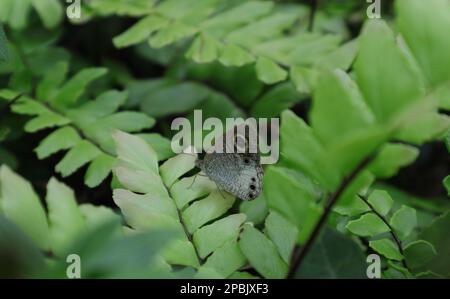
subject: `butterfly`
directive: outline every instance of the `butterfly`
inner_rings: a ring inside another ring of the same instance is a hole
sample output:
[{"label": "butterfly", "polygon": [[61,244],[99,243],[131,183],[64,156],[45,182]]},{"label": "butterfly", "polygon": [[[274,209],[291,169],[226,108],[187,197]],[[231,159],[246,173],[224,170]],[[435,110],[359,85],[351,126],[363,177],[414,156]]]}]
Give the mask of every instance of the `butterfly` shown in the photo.
[{"label": "butterfly", "polygon": [[239,153],[211,153],[206,155],[202,160],[198,159],[196,161],[196,166],[202,170],[205,174],[221,188],[233,195],[244,200],[252,200],[258,197],[262,190],[263,170],[260,160],[259,154]]},{"label": "butterfly", "polygon": [[264,172],[260,160],[260,155],[257,153],[249,153],[248,151],[243,153],[215,153],[217,152],[206,153],[203,159],[197,159],[195,163],[197,167],[201,169],[205,174],[208,177],[218,185],[218,187],[243,200],[254,200],[259,196],[262,190],[262,185]]}]

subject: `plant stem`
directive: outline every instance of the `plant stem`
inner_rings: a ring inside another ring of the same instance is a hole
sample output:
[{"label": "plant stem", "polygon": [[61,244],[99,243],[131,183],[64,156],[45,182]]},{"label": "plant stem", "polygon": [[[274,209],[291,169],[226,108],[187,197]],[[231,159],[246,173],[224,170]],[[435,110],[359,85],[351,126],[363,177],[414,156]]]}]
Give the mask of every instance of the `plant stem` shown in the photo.
[{"label": "plant stem", "polygon": [[346,177],[343,180],[335,192],[331,194],[328,200],[324,211],[315,226],[313,231],[310,235],[304,246],[301,249],[299,254],[294,253],[292,262],[287,277],[289,279],[294,277],[308,253],[316,239],[320,233],[323,226],[326,222],[331,211],[333,207],[342,194],[348,186],[355,178],[359,173],[363,171],[366,166],[375,158],[375,153],[367,157]]},{"label": "plant stem", "polygon": [[190,234],[185,223],[184,222],[181,211],[177,206],[177,211],[179,219],[185,233],[185,234],[189,241],[190,242],[192,243],[196,256],[201,266],[204,262],[204,259],[200,257],[200,255],[197,248],[194,243],[193,240],[193,238],[191,232]]},{"label": "plant stem", "polygon": [[[394,230],[386,218],[377,211],[375,209],[370,203],[365,196],[358,194],[358,196],[372,211],[375,214],[385,223],[390,230],[390,233],[396,244],[400,253],[404,256],[404,252],[400,240],[394,231]],[[409,271],[410,271],[407,265],[405,260],[403,258],[402,263],[402,265]]]}]

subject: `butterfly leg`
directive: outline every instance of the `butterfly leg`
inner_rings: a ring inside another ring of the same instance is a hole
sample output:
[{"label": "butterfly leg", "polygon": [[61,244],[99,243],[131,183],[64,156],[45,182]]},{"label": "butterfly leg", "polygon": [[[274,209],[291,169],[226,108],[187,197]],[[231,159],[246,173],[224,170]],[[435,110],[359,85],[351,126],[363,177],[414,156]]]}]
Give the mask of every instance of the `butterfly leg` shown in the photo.
[{"label": "butterfly leg", "polygon": [[198,174],[199,173],[195,174],[192,182],[187,189],[191,189],[191,188],[195,182],[196,178]]},{"label": "butterfly leg", "polygon": [[200,173],[195,174],[193,180],[193,181],[189,186],[187,189],[191,189],[191,188],[194,184],[197,177],[198,176],[207,176],[203,174],[199,172]]},{"label": "butterfly leg", "polygon": [[221,195],[223,199],[226,199],[222,192],[224,190],[221,190],[219,186],[218,187],[217,183],[213,182],[216,184],[217,190],[218,190],[220,195]]},{"label": "butterfly leg", "polygon": [[226,199],[222,192],[223,191],[218,188],[218,190],[220,194],[224,200]]}]

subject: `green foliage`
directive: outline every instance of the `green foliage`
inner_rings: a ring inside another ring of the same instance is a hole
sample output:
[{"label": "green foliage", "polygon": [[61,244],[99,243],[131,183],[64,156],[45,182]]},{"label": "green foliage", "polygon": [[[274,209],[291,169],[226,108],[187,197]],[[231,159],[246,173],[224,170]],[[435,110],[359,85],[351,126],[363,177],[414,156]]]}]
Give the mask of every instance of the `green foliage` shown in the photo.
[{"label": "green foliage", "polygon": [[[270,1],[225,2],[213,0],[201,1],[188,1],[168,0],[155,5],[148,14],[126,31],[118,36],[114,40],[115,45],[120,48],[129,46],[147,41],[152,48],[163,48],[187,38],[193,40],[186,52],[187,57],[198,63],[207,63],[218,61],[228,67],[239,67],[254,62],[258,78],[266,84],[271,84],[283,81],[288,77],[288,69],[301,66],[309,68],[338,68],[348,69],[356,53],[355,42],[341,47],[342,34],[326,34],[305,32],[305,26],[304,22],[299,28],[294,28],[307,14],[307,9],[304,5],[290,4],[276,4]],[[302,84],[297,79],[295,83]]]},{"label": "green foliage", "polygon": [[[2,215],[14,222],[30,238],[34,241],[39,248],[45,251],[52,251],[54,254],[59,255],[64,252],[74,239],[80,232],[89,228],[89,222],[87,218],[92,217],[97,218],[102,214],[103,220],[118,218],[111,210],[103,211],[105,207],[95,207],[89,204],[77,206],[73,192],[69,187],[53,178],[49,182],[47,186],[47,195],[45,199],[48,210],[48,215],[45,211],[39,198],[30,183],[3,165],[0,169],[1,211]],[[85,209],[92,209],[89,214],[85,214]],[[96,219],[97,222],[101,219]]]},{"label": "green foliage", "polygon": [[44,209],[37,195],[32,188],[31,184],[13,172],[6,166],[2,166],[0,171],[1,191],[1,209],[2,213],[15,222],[26,233],[36,242],[38,246],[44,250],[48,250],[50,247],[50,235],[48,223]]},{"label": "green foliage", "polygon": [[380,151],[379,156],[375,160],[369,167],[371,171],[376,177],[383,178],[388,178],[393,176],[403,167],[409,165],[415,161],[418,156],[419,152],[417,148],[408,145],[402,144],[389,143],[382,147]]},{"label": "green foliage", "polygon": [[[159,231],[130,235],[125,235],[118,230],[120,227],[118,221],[113,221],[98,225],[93,229],[80,236],[68,252],[77,252],[82,259],[82,270],[81,277],[90,278],[107,278],[111,279],[118,278],[176,278],[177,274],[170,274],[170,267],[161,260],[159,256],[159,252],[170,240],[172,236],[170,231]],[[65,277],[67,264],[57,262],[48,269],[48,277]]]},{"label": "green foliage", "polygon": [[447,176],[444,180],[443,182],[449,196],[450,196],[450,176]]},{"label": "green foliage", "polygon": [[377,216],[371,213],[362,215],[360,218],[349,222],[346,226],[347,229],[353,233],[359,236],[365,237],[369,237],[381,234],[390,230],[388,226]]},{"label": "green foliage", "polygon": [[[120,131],[115,131],[114,136],[117,148],[118,162],[114,169],[115,174],[121,184],[125,189],[114,189],[114,201],[121,209],[128,224],[135,230],[139,231],[160,228],[171,228],[177,232],[176,238],[164,252],[165,257],[168,263],[195,267],[200,267],[200,260],[219,250],[219,254],[229,254],[219,249],[232,239],[236,240],[240,225],[245,221],[245,215],[237,214],[205,226],[205,224],[223,215],[233,204],[235,199],[226,194],[224,199],[211,181],[200,177],[190,190],[185,189],[192,183],[194,177],[178,180],[180,176],[194,168],[194,157],[187,155],[179,155],[168,160],[159,168],[157,161],[157,156],[153,149],[143,140]],[[225,272],[229,275],[237,269],[214,269],[214,263],[210,262],[207,269],[215,271],[220,275]],[[223,229],[223,234],[216,234],[214,229]],[[190,203],[200,197],[206,197],[191,204]]]},{"label": "green foliage", "polygon": [[7,60],[8,57],[7,42],[6,36],[3,29],[3,26],[0,25],[0,61],[4,61]]},{"label": "green foliage", "polygon": [[[282,278],[286,274],[291,252],[297,236],[297,229],[278,214],[272,212],[266,219],[266,234],[261,233],[250,224],[243,225],[246,219],[246,214],[224,215],[231,207],[236,199],[218,190],[214,183],[207,178],[194,176],[181,178],[181,176],[193,169],[195,157],[183,153],[166,161],[159,167],[154,150],[141,139],[117,130],[113,135],[117,145],[118,162],[113,171],[124,188],[114,190],[114,199],[124,215],[127,222],[135,231],[152,230],[159,228],[170,228],[177,231],[176,238],[164,249],[163,256],[169,264],[185,265],[197,268],[197,277],[202,277],[208,273],[213,273],[219,277],[228,277],[244,266],[247,259],[263,277]],[[261,242],[269,245],[255,248],[253,244]],[[269,259],[260,259],[264,255]],[[260,264],[263,260],[269,264]],[[278,262],[273,264],[273,258]],[[239,234],[242,226],[243,232]]]},{"label": "green foliage", "polygon": [[[425,225],[419,224],[416,209],[403,205],[397,208],[393,208],[393,200],[386,191],[377,190],[373,190],[367,200],[361,197],[361,200],[366,201],[370,211],[364,214],[357,219],[348,221],[345,227],[350,232],[355,235],[369,238],[369,247],[387,259],[390,266],[386,269],[384,274],[387,278],[390,272],[398,268],[402,269],[403,274],[397,278],[407,278],[413,276],[420,277],[426,272],[432,272],[444,276],[448,274],[437,271],[431,266],[431,262],[442,249],[436,249],[440,241],[435,239],[431,241],[425,237],[429,235],[424,233],[433,229],[435,222]],[[444,268],[449,266],[446,260],[440,261],[445,264]],[[422,232],[418,236],[416,232],[421,228]],[[401,260],[403,264],[398,264]],[[433,220],[438,221],[440,218]]]},{"label": "green foliage", "polygon": [[374,250],[389,259],[399,261],[404,259],[402,258],[404,258],[396,244],[391,240],[386,238],[383,239],[375,240],[369,242],[369,246]]},{"label": "green foliage", "polygon": [[[265,233],[259,231],[250,224],[246,224],[240,236],[239,245],[243,253],[248,259],[250,264],[265,278],[282,278],[286,275],[298,232],[295,226],[275,212],[271,212],[267,217],[265,223]],[[255,248],[254,244],[261,244]]]},{"label": "green foliage", "polygon": [[[5,278],[9,277],[20,278],[34,278],[41,277],[44,264],[44,259],[42,254],[30,238],[26,236],[22,230],[12,222],[4,217],[3,215],[0,215],[0,240],[2,245],[0,248],[0,253],[2,257],[0,261],[0,277]],[[17,248],[21,248],[21,250],[17,250]]]},{"label": "green foliage", "polygon": [[[382,256],[382,278],[450,278],[448,229],[450,205],[444,194],[450,194],[450,177],[437,184],[429,183],[444,171],[445,162],[430,163],[440,142],[450,143],[450,67],[448,31],[450,19],[450,5],[447,0],[395,0],[393,21],[361,20],[363,5],[321,2],[309,29],[309,9],[303,1],[221,0],[100,0],[82,1],[81,19],[73,20],[70,29],[61,25],[64,5],[56,0],[3,0],[0,7],[0,276],[66,278],[66,254],[75,252],[83,258],[82,278],[285,278],[287,274],[296,278],[366,278],[366,256],[374,252]],[[196,174],[195,155],[172,153],[170,120],[181,115],[193,121],[193,109],[201,109],[204,117],[281,117],[279,163],[265,167],[263,194],[254,201],[242,202],[219,188],[209,178]],[[118,213],[97,203],[108,201],[112,188],[113,199],[106,204],[118,207]],[[72,177],[63,184],[48,168],[49,164],[63,178]],[[32,147],[41,164],[26,156]],[[129,17],[137,19],[133,26],[120,33],[129,23]],[[420,172],[420,185],[415,174],[410,180],[409,172]],[[101,183],[112,173],[111,185]],[[76,39],[67,36],[80,28]],[[48,181],[44,198],[41,185]],[[301,257],[299,268],[294,260]],[[400,169],[414,165],[403,173]]]},{"label": "green foliage", "polygon": [[393,214],[390,223],[394,229],[400,237],[400,238],[404,238],[409,235],[417,224],[416,212],[414,209],[404,206],[403,206]]},{"label": "green foliage", "polygon": [[[59,128],[43,139],[36,149],[39,158],[43,159],[61,150],[70,150],[54,168],[64,176],[69,176],[83,166],[89,163],[84,182],[90,187],[94,187],[101,183],[109,174],[114,162],[114,152],[113,141],[110,135],[112,130],[116,128],[129,132],[138,132],[152,127],[156,121],[142,113],[116,110],[126,101],[127,93],[123,91],[111,90],[103,92],[94,99],[81,102],[80,97],[84,94],[87,87],[92,81],[105,74],[106,70],[101,68],[84,69],[65,82],[64,78],[68,68],[65,63],[57,63],[45,76],[37,87],[36,99],[26,96],[22,97],[12,105],[12,110],[19,114],[36,116],[26,123],[24,129],[28,132],[35,132],[43,129],[55,127]],[[157,135],[149,135],[149,140],[158,143],[166,142],[163,139],[156,139]],[[19,94],[5,89],[2,93],[10,98]],[[165,153],[160,154],[165,157]]]},{"label": "green foliage", "polygon": [[[158,257],[158,253],[173,236],[170,230],[126,236],[120,225],[120,217],[108,208],[95,206],[88,204],[77,205],[72,189],[53,178],[48,182],[45,200],[48,210],[48,215],[44,210],[38,197],[29,182],[13,172],[6,166],[1,166],[0,171],[1,208],[0,213],[1,230],[0,235],[2,257],[8,256],[15,263],[4,266],[0,275],[4,277],[20,277],[24,278],[44,276],[62,278],[66,277],[66,254],[75,252],[83,258],[82,277],[87,278],[161,277],[165,273],[170,278],[168,266]],[[51,256],[51,260],[46,262],[46,254]],[[22,191],[19,195],[13,188]],[[126,257],[118,258],[125,253]]]},{"label": "green foliage", "polygon": [[137,81],[130,83],[129,87],[130,91],[130,98],[127,102],[128,106],[132,107],[137,106],[144,112],[151,117],[160,118],[181,113],[188,113],[195,109],[202,109],[204,117],[214,116],[224,118],[234,116],[243,116],[242,111],[232,102],[230,98],[206,86],[196,82],[178,82],[174,80],[161,80],[147,81],[141,82]]},{"label": "green foliage", "polygon": [[[392,228],[401,240],[405,240],[417,225],[416,211],[405,205],[392,214],[389,226],[377,215],[372,212],[361,214],[368,211],[368,207],[356,195],[369,187],[374,178],[390,177],[396,174],[400,168],[413,162],[417,156],[417,149],[407,146],[387,143],[387,141],[399,138],[405,141],[416,141],[406,133],[415,122],[418,109],[427,109],[428,113],[437,117],[437,108],[439,103],[435,98],[426,96],[426,91],[434,88],[424,80],[413,55],[420,55],[412,49],[409,53],[405,45],[397,44],[390,29],[381,21],[368,21],[360,39],[360,50],[354,67],[356,79],[355,83],[343,70],[328,71],[321,75],[317,81],[313,95],[313,105],[310,114],[310,127],[291,112],[282,113],[281,138],[282,166],[270,166],[265,177],[265,195],[270,207],[281,213],[298,226],[300,234],[299,243],[304,242],[303,231],[308,237],[321,212],[321,206],[316,203],[321,200],[320,192],[315,191],[334,192],[366,158],[372,162],[349,186],[339,199],[335,208],[337,212],[357,218],[350,220],[346,225],[347,230],[359,236],[374,238],[369,244],[374,250],[390,259],[401,260],[403,256],[390,240],[381,237]],[[392,206],[392,200],[379,192],[369,199],[380,214],[386,215]],[[432,139],[448,130],[448,118],[444,116],[446,125],[444,130],[439,126],[421,127],[422,132],[426,132],[420,142]],[[313,188],[309,187],[313,184],[307,179],[309,178],[318,185]],[[383,62],[379,53],[383,53]],[[409,261],[414,265],[415,261]]]},{"label": "green foliage", "polygon": [[317,198],[319,198],[321,193],[307,177],[298,175],[291,170],[275,167],[269,167],[264,178],[264,195],[267,200],[269,207],[283,215],[298,227],[299,231],[298,241],[301,245],[309,235],[318,217],[322,212],[322,206],[316,203]]},{"label": "green foliage", "polygon": [[[444,0],[430,1],[429,9],[423,10],[423,3],[417,0],[411,1],[402,0],[397,1],[398,17],[398,23],[403,35],[412,51],[415,53],[418,63],[425,74],[425,78],[432,87],[447,82],[450,75],[449,69],[446,67],[450,64],[450,60],[447,54],[450,49],[450,42],[445,38],[446,34],[445,29],[450,25],[449,13],[448,8],[449,4]],[[433,49],[431,53],[428,51],[429,47]],[[429,23],[429,27],[424,25]]]},{"label": "green foliage", "polygon": [[[323,190],[330,191],[335,190],[341,181],[347,176],[365,159],[372,156],[372,162],[365,175],[370,172],[372,176],[387,177],[394,175],[400,167],[410,163],[417,157],[417,150],[405,146],[385,143],[390,139],[396,138],[414,120],[416,107],[427,107],[436,114],[437,104],[433,98],[424,97],[424,89],[418,89],[421,85],[421,78],[405,54],[395,43],[389,28],[381,21],[370,21],[367,25],[360,42],[361,48],[355,66],[358,86],[342,71],[327,72],[320,78],[315,92],[311,114],[311,128],[289,111],[282,114],[281,140],[282,162],[286,167],[309,176],[318,183]],[[390,49],[386,55],[392,55],[391,73],[399,72],[398,76],[402,76],[402,80],[415,80],[416,83],[404,84],[399,87],[392,86],[399,80],[392,79],[379,81],[373,78],[385,78],[384,69],[376,69],[382,64],[372,60],[379,56],[373,51],[381,44],[385,50]],[[283,196],[287,202],[286,209],[279,204],[273,204],[273,209],[284,210],[284,215],[289,215],[289,210],[298,210],[294,207],[299,205],[296,194],[306,188],[299,183],[288,195]],[[281,187],[281,183],[274,185],[275,190],[271,191],[273,179],[269,170],[266,179],[266,196],[269,202],[279,199],[274,199],[279,192],[285,192],[290,188]],[[343,204],[356,210],[361,203],[352,195],[351,199],[342,198],[336,207]],[[363,191],[369,185],[361,184],[353,194]],[[308,205],[314,205],[314,197],[308,196],[303,199],[309,201]],[[435,127],[429,130],[427,140],[435,135]],[[397,110],[396,121],[389,120]],[[309,222],[306,217],[300,217],[302,222]],[[386,159],[392,155],[391,163],[386,163]],[[360,221],[370,221],[365,215]],[[377,96],[384,91],[384,97]],[[369,69],[367,65],[376,65]],[[304,223],[298,223],[300,228]],[[299,218],[297,213],[293,217]],[[369,234],[368,230],[363,234]],[[403,98],[403,102],[398,98]]]},{"label": "green foliage", "polygon": [[[286,264],[277,253],[277,249],[275,246],[266,236],[256,229],[250,226],[245,226],[241,235],[239,243],[242,250],[256,270],[266,278],[282,278],[286,275],[288,268]],[[254,244],[260,244],[256,249]]]},{"label": "green foliage", "polygon": [[368,199],[368,201],[372,206],[374,210],[383,216],[387,215],[391,209],[393,204],[393,201],[390,195],[386,191],[382,190],[373,190]]},{"label": "green foliage", "polygon": [[305,261],[304,265],[296,275],[297,278],[336,278],[340,279],[345,278],[365,278],[365,270],[366,266],[364,257],[358,245],[352,239],[333,230],[327,228],[322,234],[321,238],[315,243]]},{"label": "green foliage", "polygon": [[[436,218],[424,231],[420,233],[419,237],[428,242],[416,249],[410,254],[417,259],[414,259],[416,263],[422,267],[418,268],[423,272],[430,271],[444,277],[450,277],[449,268],[448,266],[450,262],[447,254],[450,247],[449,241],[445,234],[445,233],[450,221],[450,213],[447,212]],[[421,251],[437,253],[436,255],[432,254],[418,254],[418,250],[420,253]],[[421,256],[425,265],[421,263]]]},{"label": "green foliage", "polygon": [[18,30],[24,29],[28,25],[30,12],[32,9],[35,10],[45,27],[49,29],[55,28],[62,20],[64,7],[59,1],[55,0],[5,0],[0,3],[0,23],[8,24],[12,28]]}]

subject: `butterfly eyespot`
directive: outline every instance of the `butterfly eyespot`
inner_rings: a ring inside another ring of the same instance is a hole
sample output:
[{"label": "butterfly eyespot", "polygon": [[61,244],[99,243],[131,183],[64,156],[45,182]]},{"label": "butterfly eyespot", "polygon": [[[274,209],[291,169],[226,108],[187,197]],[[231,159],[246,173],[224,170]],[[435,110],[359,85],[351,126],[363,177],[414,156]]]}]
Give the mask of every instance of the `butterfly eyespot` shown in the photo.
[{"label": "butterfly eyespot", "polygon": [[255,188],[255,185],[250,185],[250,189],[253,190],[255,190],[256,186]]},{"label": "butterfly eyespot", "polygon": [[253,199],[254,195],[250,193],[249,195],[248,193],[248,197],[251,199]]},{"label": "butterfly eyespot", "polygon": [[251,180],[251,181],[256,182],[256,178],[252,177]]},{"label": "butterfly eyespot", "polygon": [[245,158],[244,161],[245,164],[248,164],[250,162],[248,158]]}]

